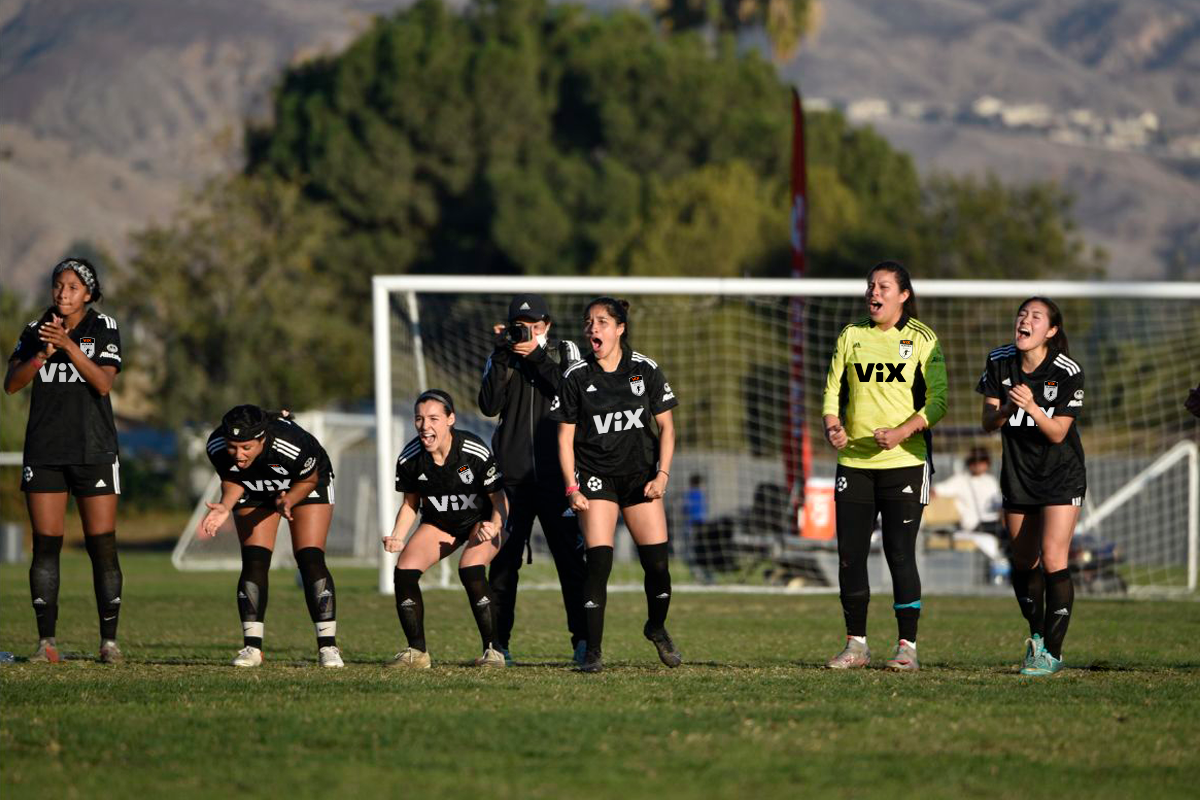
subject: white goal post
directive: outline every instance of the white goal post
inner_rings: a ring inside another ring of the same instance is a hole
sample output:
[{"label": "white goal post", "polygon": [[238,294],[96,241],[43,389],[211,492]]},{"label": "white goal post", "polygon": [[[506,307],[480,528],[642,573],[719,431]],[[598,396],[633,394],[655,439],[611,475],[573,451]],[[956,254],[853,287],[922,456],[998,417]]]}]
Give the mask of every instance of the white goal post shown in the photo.
[{"label": "white goal post", "polygon": [[[796,536],[792,524],[766,537],[758,513],[782,475],[777,426],[788,397],[788,305],[792,297],[805,299],[804,405],[814,457],[808,488],[816,503],[835,461],[819,433],[820,399],[832,344],[842,326],[863,316],[863,280],[419,275],[372,278],[378,532],[387,533],[394,522],[399,497],[392,491],[396,453],[411,434],[409,405],[419,392],[434,385],[453,390],[461,409],[472,409],[483,365],[492,346],[490,324],[501,320],[515,293],[536,292],[546,297],[555,317],[554,335],[578,338],[583,302],[597,294],[630,298],[632,345],[661,363],[680,398],[681,433],[673,493],[678,497],[690,472],[707,488],[712,523],[682,549],[693,574],[736,588],[762,587],[828,585],[829,540]],[[1095,582],[1096,591],[1195,592],[1197,577],[1197,425],[1181,405],[1200,375],[1200,283],[914,280],[922,320],[936,329],[946,354],[950,381],[950,412],[934,430],[936,482],[960,467],[963,451],[975,444],[988,446],[998,469],[999,439],[979,431],[980,397],[973,391],[990,348],[1010,341],[1017,303],[1032,295],[1049,296],[1063,307],[1073,357],[1085,367],[1088,404],[1080,423],[1088,458],[1089,490],[1078,534],[1095,537],[1092,572],[1113,580]],[[927,592],[985,590],[979,554],[934,553],[932,540],[925,564]],[[379,589],[391,594],[394,557],[380,559]],[[475,428],[492,424],[476,416]]]}]

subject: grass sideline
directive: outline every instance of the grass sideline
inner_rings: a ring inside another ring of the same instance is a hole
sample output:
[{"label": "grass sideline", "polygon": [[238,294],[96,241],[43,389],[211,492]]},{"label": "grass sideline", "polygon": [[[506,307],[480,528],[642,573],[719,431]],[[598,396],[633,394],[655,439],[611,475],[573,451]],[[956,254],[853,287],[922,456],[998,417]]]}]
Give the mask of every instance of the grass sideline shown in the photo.
[{"label": "grass sideline", "polygon": [[[485,672],[463,666],[478,653],[476,634],[462,591],[427,591],[427,629],[436,668],[423,674],[384,672],[378,665],[401,645],[392,599],[376,595],[374,570],[338,569],[339,640],[349,664],[344,671],[319,671],[302,595],[289,572],[273,572],[264,668],[239,672],[225,665],[240,644],[231,573],[176,573],[164,554],[127,553],[121,640],[131,661],[117,668],[97,664],[95,611],[87,556],[65,554],[58,641],[70,660],[58,665],[0,665],[0,790],[4,797],[213,797],[239,792],[296,798],[353,793],[356,797],[495,798],[755,798],[817,793],[830,797],[1065,797],[1194,796],[1200,758],[1200,603],[1078,600],[1062,676],[1034,681],[1013,674],[1024,637],[1014,601],[995,598],[927,598],[920,645],[924,668],[919,674],[833,673],[816,668],[839,648],[840,613],[835,597],[680,594],[673,603],[670,625],[688,664],[668,672],[640,635],[645,600],[633,593],[611,594],[605,646],[608,671],[595,677],[572,673],[558,594],[539,590],[521,597],[514,647],[519,669]],[[0,648],[25,656],[36,642],[23,565],[0,566]],[[878,658],[895,636],[887,601],[880,596],[873,607],[870,637]]]}]

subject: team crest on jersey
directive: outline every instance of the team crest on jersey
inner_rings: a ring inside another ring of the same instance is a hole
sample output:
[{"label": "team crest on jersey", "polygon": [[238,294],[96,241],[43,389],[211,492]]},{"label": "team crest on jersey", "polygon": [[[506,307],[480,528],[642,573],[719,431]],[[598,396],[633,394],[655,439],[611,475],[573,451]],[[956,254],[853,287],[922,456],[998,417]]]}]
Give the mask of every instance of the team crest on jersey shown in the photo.
[{"label": "team crest on jersey", "polygon": [[284,475],[288,475],[288,470],[281,465],[277,464],[268,464],[269,468],[279,474]]},{"label": "team crest on jersey", "polygon": [[1058,383],[1055,381],[1047,381],[1044,385],[1043,393],[1045,401],[1053,401],[1056,399],[1058,390]]},{"label": "team crest on jersey", "polygon": [[633,375],[630,379],[631,390],[634,396],[643,396],[645,391],[645,387],[643,379],[641,375]]},{"label": "team crest on jersey", "polygon": [[905,339],[906,340],[900,340],[899,345],[899,357],[906,359],[912,356],[913,350],[913,341]]},{"label": "team crest on jersey", "polygon": [[470,466],[464,465],[458,468],[458,475],[464,484],[471,484],[474,480],[474,476]]},{"label": "team crest on jersey", "polygon": [[80,349],[88,359],[94,357],[96,340],[90,337],[84,337],[79,340]]}]

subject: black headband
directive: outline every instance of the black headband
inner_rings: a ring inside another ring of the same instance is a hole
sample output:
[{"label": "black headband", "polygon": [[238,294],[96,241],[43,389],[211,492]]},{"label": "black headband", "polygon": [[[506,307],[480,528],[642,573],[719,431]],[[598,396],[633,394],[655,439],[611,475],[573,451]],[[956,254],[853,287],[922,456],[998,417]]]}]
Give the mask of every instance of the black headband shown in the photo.
[{"label": "black headband", "polygon": [[415,405],[419,405],[423,402],[430,400],[436,400],[444,404],[448,410],[448,413],[455,413],[453,400],[448,393],[438,389],[432,389],[422,392],[416,400]]},{"label": "black headband", "polygon": [[248,441],[262,438],[265,434],[268,422],[265,420],[260,423],[249,425],[241,425],[237,427],[225,426],[225,437],[227,441]]},{"label": "black headband", "polygon": [[70,270],[74,272],[84,284],[90,293],[94,293],[96,285],[96,278],[94,270],[85,263],[75,259],[67,259],[57,264],[53,271],[51,280],[58,277],[61,273]]}]

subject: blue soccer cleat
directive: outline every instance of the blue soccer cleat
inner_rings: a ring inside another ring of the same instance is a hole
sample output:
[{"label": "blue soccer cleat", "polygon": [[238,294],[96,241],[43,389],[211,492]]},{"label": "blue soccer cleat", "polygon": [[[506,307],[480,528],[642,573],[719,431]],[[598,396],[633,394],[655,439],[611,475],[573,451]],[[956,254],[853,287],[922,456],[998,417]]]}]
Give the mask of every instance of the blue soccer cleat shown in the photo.
[{"label": "blue soccer cleat", "polygon": [[1039,677],[1052,675],[1060,671],[1064,668],[1064,661],[1060,658],[1056,658],[1043,648],[1030,665],[1023,668],[1020,673],[1021,675]]}]

